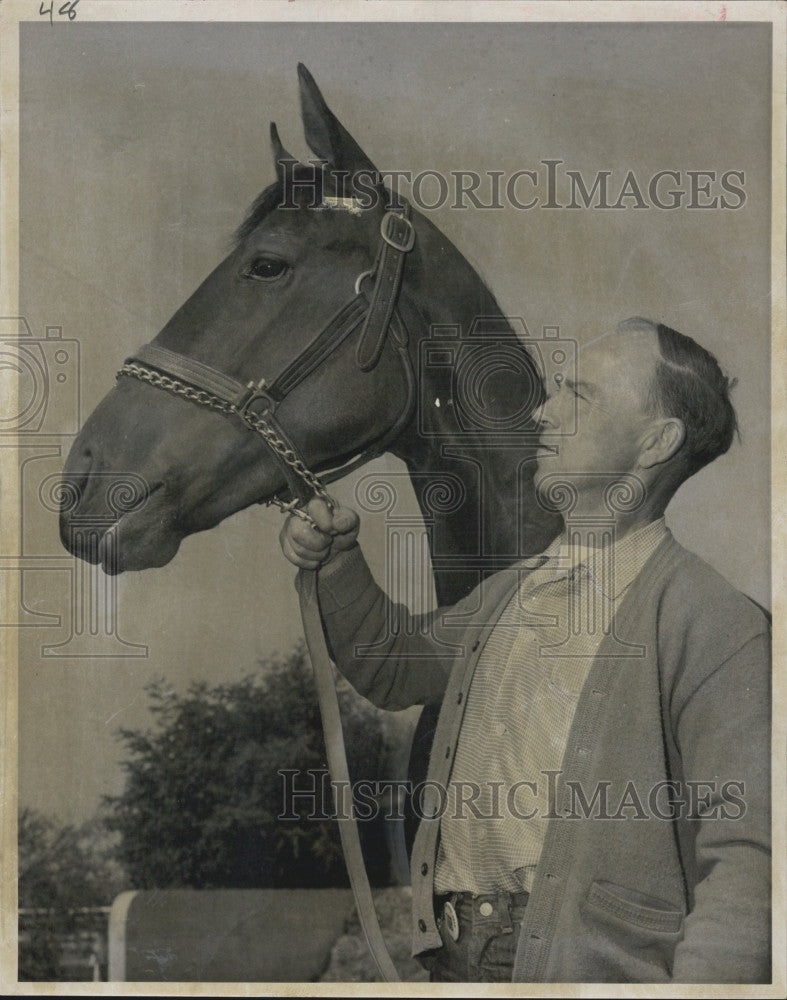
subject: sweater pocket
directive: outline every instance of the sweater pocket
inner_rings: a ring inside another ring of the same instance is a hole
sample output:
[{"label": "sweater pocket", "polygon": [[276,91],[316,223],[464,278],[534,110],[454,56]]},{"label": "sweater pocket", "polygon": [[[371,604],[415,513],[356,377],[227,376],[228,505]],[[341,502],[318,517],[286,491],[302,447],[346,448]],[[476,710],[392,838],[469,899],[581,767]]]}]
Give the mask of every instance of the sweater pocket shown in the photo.
[{"label": "sweater pocket", "polygon": [[665,901],[605,880],[598,880],[592,883],[585,896],[580,902],[580,911],[588,933],[587,945],[594,956],[594,963],[603,974],[602,982],[652,982],[667,981],[671,976],[675,948],[683,936],[684,912]]}]

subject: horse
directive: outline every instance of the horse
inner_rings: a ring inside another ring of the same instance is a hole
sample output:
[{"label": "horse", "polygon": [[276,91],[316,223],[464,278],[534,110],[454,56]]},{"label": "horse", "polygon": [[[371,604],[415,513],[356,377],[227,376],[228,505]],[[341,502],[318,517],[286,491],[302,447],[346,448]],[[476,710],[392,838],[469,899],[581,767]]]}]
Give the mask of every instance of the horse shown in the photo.
[{"label": "horse", "polygon": [[[438,604],[452,605],[486,575],[546,546],[560,529],[560,517],[537,501],[533,484],[535,416],[544,396],[544,345],[504,315],[489,288],[439,228],[385,186],[370,159],[329,108],[308,69],[298,66],[304,136],[316,159],[305,165],[289,154],[270,125],[276,180],[260,194],[239,226],[230,252],[148,344],[123,364],[117,382],[86,421],[72,447],[62,475],[71,488],[60,516],[62,542],[77,557],[99,564],[110,574],[163,566],[174,557],[184,536],[208,529],[250,505],[302,494],[305,483],[316,489],[387,450],[405,462],[428,533]],[[423,776],[436,714],[423,712],[413,743],[411,775]],[[107,484],[113,473],[139,483],[119,516],[109,509]],[[97,535],[73,529],[91,520],[103,526]]]}]

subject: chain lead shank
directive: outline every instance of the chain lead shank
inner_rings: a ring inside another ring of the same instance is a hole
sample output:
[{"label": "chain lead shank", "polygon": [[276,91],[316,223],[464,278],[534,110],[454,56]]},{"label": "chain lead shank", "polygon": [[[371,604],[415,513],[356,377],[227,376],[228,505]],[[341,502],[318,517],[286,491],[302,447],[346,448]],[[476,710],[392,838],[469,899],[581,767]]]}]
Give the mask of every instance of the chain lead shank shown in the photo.
[{"label": "chain lead shank", "polygon": [[[286,442],[281,439],[267,421],[260,415],[241,408],[203,389],[197,389],[180,380],[146,367],[135,361],[127,361],[117,373],[117,377],[131,377],[218,412],[239,417],[247,426],[261,436],[282,461],[310,488],[317,498],[321,499],[332,509],[337,505],[320,480]],[[297,500],[286,502],[275,496],[265,503],[276,506],[284,513],[291,513],[317,527],[313,519],[297,505]]]}]

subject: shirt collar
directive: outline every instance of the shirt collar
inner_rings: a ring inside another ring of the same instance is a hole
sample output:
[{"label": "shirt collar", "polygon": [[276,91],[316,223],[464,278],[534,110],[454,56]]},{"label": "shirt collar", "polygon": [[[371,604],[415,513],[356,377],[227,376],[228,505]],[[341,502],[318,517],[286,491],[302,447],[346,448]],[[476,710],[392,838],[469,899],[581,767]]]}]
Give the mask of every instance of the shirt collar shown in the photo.
[{"label": "shirt collar", "polygon": [[561,570],[574,573],[583,572],[601,588],[608,598],[617,599],[633,581],[668,532],[663,516],[642,528],[627,534],[606,549],[589,546],[576,537],[570,538],[566,532],[557,537],[541,555],[524,560],[524,567],[532,569],[539,568]]}]

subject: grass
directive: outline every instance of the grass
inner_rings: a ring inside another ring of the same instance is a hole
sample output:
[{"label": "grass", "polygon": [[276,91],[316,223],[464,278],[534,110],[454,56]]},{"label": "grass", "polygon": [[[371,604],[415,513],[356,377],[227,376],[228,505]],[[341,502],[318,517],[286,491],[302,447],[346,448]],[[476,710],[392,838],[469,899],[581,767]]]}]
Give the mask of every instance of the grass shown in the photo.
[{"label": "grass", "polygon": [[[412,894],[409,886],[373,890],[375,905],[386,944],[403,982],[428,981],[428,973],[410,953],[411,939],[411,912]],[[377,982],[381,980],[362,931],[354,908],[342,934],[333,946],[327,968],[319,979],[324,982]]]}]

